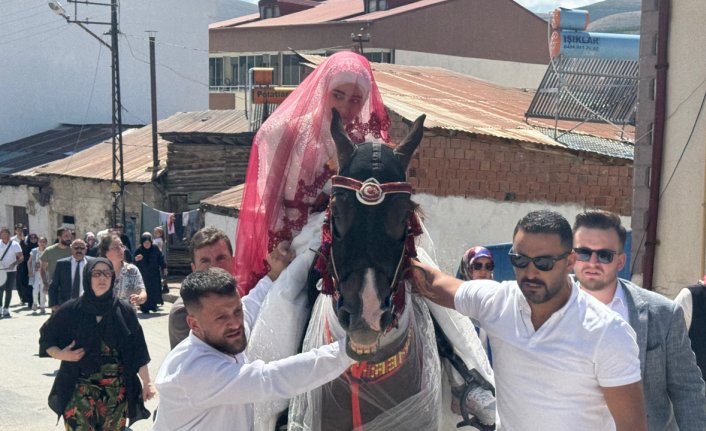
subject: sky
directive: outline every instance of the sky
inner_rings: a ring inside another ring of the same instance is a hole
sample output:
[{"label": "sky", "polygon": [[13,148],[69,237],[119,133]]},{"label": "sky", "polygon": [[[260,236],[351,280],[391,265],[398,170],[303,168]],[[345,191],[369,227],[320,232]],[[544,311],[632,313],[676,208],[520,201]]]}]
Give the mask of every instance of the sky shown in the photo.
[{"label": "sky", "polygon": [[[534,12],[548,12],[558,7],[575,8],[589,4],[593,4],[602,0],[515,0],[517,3]],[[257,0],[244,0],[253,3],[257,3]]]}]

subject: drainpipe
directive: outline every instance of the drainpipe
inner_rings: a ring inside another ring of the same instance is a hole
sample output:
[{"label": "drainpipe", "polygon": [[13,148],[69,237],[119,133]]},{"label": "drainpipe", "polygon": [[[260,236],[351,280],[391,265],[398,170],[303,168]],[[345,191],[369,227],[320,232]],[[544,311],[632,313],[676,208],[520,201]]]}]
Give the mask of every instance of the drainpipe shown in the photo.
[{"label": "drainpipe", "polygon": [[653,127],[652,157],[648,215],[648,219],[645,248],[643,287],[649,290],[653,290],[654,266],[657,242],[657,233],[660,197],[664,142],[668,59],[667,55],[670,12],[670,0],[659,0],[658,13],[658,30],[656,74],[655,113]]}]

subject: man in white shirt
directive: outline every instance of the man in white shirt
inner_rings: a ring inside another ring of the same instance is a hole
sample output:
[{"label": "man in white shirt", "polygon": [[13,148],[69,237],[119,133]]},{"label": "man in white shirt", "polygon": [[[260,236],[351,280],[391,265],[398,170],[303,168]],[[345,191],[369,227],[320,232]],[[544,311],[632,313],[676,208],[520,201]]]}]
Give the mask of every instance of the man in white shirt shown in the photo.
[{"label": "man in white shirt", "polygon": [[[22,263],[24,259],[21,247],[17,242],[10,239],[10,230],[6,227],[0,227],[0,269],[3,273],[5,282],[0,284],[0,312],[0,318],[10,318],[9,308],[11,300],[12,292],[16,284],[16,276],[17,266]],[[2,301],[3,291],[5,295],[4,302]]]},{"label": "man in white shirt", "polygon": [[514,267],[517,281],[498,283],[487,280],[463,282],[424,265],[418,264],[427,274],[427,280],[431,286],[430,299],[449,308],[453,308],[477,321],[487,331],[493,351],[499,430],[598,430],[643,431],[647,429],[640,375],[638,352],[634,332],[624,320],[578,288],[569,278],[574,262],[571,225],[560,214],[544,210],[531,212],[521,219],[515,228],[510,260]]},{"label": "man in white shirt", "polygon": [[355,362],[345,355],[345,343],[338,342],[287,358],[268,363],[258,360],[250,362],[244,353],[250,330],[256,319],[263,299],[272,283],[268,277],[263,278],[251,292],[241,300],[233,277],[220,268],[209,268],[189,275],[183,282],[180,293],[188,312],[187,322],[191,330],[189,336],[171,351],[160,368],[155,381],[160,397],[159,409],[153,430],[226,430],[245,431],[254,428],[253,403],[290,397],[313,389],[337,377]]},{"label": "man in white shirt", "polygon": [[576,216],[574,227],[575,276],[582,289],[618,313],[635,330],[640,351],[641,370],[649,431],[706,431],[706,405],[705,386],[690,343],[681,308],[674,302],[657,293],[643,289],[627,280],[620,279],[617,275],[627,262],[624,250],[626,231],[617,215],[606,211],[585,211]]}]

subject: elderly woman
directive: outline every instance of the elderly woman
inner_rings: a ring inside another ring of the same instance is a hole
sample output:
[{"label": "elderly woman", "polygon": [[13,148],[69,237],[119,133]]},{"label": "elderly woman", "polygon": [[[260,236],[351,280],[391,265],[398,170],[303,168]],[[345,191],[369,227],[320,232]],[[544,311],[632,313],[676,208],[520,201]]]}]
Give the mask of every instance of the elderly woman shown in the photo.
[{"label": "elderly woman", "polygon": [[266,255],[282,241],[291,241],[307,223],[311,212],[321,211],[328,201],[328,196],[323,193],[330,178],[337,170],[336,149],[330,131],[333,107],[337,110],[351,140],[357,144],[367,141],[387,142],[390,123],[370,66],[366,58],[353,52],[338,52],[321,63],[273,113],[261,127],[255,137],[249,161],[236,237],[235,273],[241,295],[247,293],[267,272],[265,261]]},{"label": "elderly woman", "polygon": [[125,262],[125,248],[119,234],[115,233],[110,233],[102,238],[99,248],[99,255],[110,260],[114,268],[115,274],[114,284],[116,297],[127,300],[134,305],[140,305],[145,303],[147,299],[147,294],[142,277],[138,268],[133,264]]},{"label": "elderly woman", "polygon": [[132,306],[116,297],[114,290],[115,273],[111,262],[104,258],[97,258],[86,263],[83,280],[84,292],[81,297],[70,300],[63,304],[40,329],[40,356],[57,358],[61,363],[48,399],[50,408],[64,419],[65,430],[125,430],[127,419],[131,423],[149,417],[150,413],[145,409],[143,401],[151,399],[156,393],[147,366],[150,359],[142,329]]},{"label": "elderly woman", "polygon": [[153,244],[152,235],[148,232],[144,232],[140,239],[140,246],[135,250],[134,257],[135,264],[140,272],[146,289],[147,301],[139,307],[144,314],[153,311],[157,311],[157,306],[163,304],[161,284],[162,276],[166,276],[166,264],[164,256],[157,246]]}]

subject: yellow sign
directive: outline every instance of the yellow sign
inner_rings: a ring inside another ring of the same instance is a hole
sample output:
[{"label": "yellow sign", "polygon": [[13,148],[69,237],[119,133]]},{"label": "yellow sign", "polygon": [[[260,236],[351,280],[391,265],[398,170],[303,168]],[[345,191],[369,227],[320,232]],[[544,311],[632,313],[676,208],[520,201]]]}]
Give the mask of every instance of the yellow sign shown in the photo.
[{"label": "yellow sign", "polygon": [[257,104],[263,104],[267,103],[272,104],[281,104],[286,98],[296,87],[255,87],[252,91],[252,103]]}]

